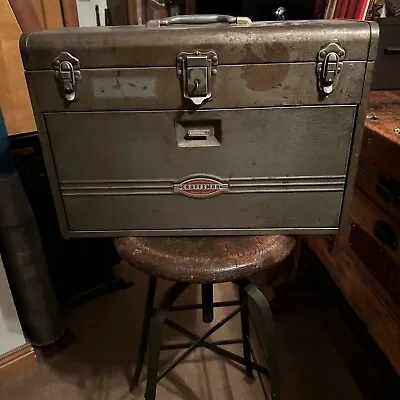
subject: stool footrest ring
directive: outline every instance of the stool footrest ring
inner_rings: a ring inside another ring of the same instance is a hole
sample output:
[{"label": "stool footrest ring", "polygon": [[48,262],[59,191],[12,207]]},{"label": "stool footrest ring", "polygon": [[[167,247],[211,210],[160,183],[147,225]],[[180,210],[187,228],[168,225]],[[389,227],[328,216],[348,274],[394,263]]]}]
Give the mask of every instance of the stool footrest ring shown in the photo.
[{"label": "stool footrest ring", "polygon": [[[242,310],[243,306],[240,306],[224,318],[218,323],[212,327],[209,331],[200,337],[188,348],[180,355],[176,359],[172,361],[168,367],[166,367],[164,371],[160,373],[157,379],[158,383],[162,379],[174,368],[184,359],[197,347],[201,346],[207,338],[219,329],[229,321]],[[167,318],[163,323],[167,323]],[[168,321],[171,322],[173,321]]]},{"label": "stool footrest ring", "polygon": [[[239,286],[239,300],[219,302],[214,302],[212,296],[212,287],[207,287],[202,293],[203,303],[190,305],[174,306],[175,302],[190,285],[186,282],[177,282],[168,289],[161,300],[158,307],[154,309],[154,303],[156,284],[156,278],[150,276],[143,327],[142,340],[139,350],[138,360],[131,384],[131,393],[136,386],[137,388],[146,353],[148,358],[146,391],[145,396],[146,400],[155,400],[157,383],[162,379],[196,348],[201,347],[206,348],[236,363],[244,366],[247,377],[253,377],[253,370],[269,376],[272,400],[279,400],[279,380],[273,318],[269,303],[263,294],[255,285],[244,279],[233,282]],[[208,324],[213,318],[213,307],[230,307],[236,306],[226,317],[212,327],[208,332],[200,336],[167,318],[170,311],[202,310],[203,314],[203,320]],[[250,342],[250,308],[258,314],[260,323],[258,324],[257,335],[262,342],[268,358],[268,368],[253,362],[254,358]],[[238,314],[240,314],[242,338],[216,341],[208,340],[210,336]],[[188,342],[162,345],[162,328],[165,324],[190,340]],[[182,349],[184,350],[159,374],[159,358],[161,350],[177,350]],[[223,346],[239,343],[243,344],[243,357],[236,354],[222,347]]]},{"label": "stool footrest ring", "polygon": [[[168,311],[185,311],[201,309],[203,308],[203,304],[190,304],[192,305],[174,306]],[[213,302],[212,304],[214,308],[225,307],[239,306],[242,303],[239,301],[222,301],[218,302]]]},{"label": "stool footrest ring", "polygon": [[[240,364],[244,366],[247,364],[244,358],[240,356],[225,349],[218,347],[221,345],[235,344],[233,343],[228,343],[216,344],[219,342],[212,342],[204,341],[196,347],[204,347],[222,356]],[[189,331],[185,328],[174,322],[168,319],[164,323],[171,328],[193,340],[198,340],[199,336]],[[252,366],[254,370],[267,376],[269,376],[269,369],[256,363],[252,362]],[[242,343],[244,340],[238,340],[237,343]],[[230,342],[228,341],[220,341],[223,342]]]},{"label": "stool footrest ring", "polygon": [[[179,343],[161,346],[161,350],[176,350],[189,348],[193,343],[193,341],[188,341],[190,342]],[[243,343],[243,339],[233,339],[231,340],[224,340],[208,342],[206,343],[213,345],[220,346],[224,346]],[[197,346],[201,348],[202,345]]]}]

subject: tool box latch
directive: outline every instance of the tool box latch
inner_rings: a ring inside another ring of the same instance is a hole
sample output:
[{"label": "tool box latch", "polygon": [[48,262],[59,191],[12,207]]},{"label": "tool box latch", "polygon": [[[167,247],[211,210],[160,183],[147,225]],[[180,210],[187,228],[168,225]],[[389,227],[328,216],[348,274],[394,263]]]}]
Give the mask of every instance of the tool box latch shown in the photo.
[{"label": "tool box latch", "polygon": [[343,68],[343,61],[345,57],[345,50],[341,46],[336,43],[331,43],[320,50],[318,54],[317,73],[319,90],[326,95],[332,93],[336,86],[341,72]]},{"label": "tool box latch", "polygon": [[61,52],[53,61],[53,66],[55,70],[57,80],[59,81],[61,93],[66,100],[70,102],[75,101],[77,97],[80,80],[81,80],[80,63],[78,59],[67,52]]},{"label": "tool box latch", "polygon": [[216,75],[217,75],[218,57],[214,51],[203,52],[197,51],[193,53],[182,52],[177,55],[177,75],[181,82],[183,97],[189,100],[197,106],[212,99],[212,85]]}]

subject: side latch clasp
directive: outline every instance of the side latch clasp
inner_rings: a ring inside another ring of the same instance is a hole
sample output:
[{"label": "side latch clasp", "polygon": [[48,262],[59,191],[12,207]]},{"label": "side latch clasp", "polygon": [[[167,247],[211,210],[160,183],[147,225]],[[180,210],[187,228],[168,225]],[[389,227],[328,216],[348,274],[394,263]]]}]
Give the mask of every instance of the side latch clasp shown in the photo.
[{"label": "side latch clasp", "polygon": [[56,74],[56,78],[59,82],[61,91],[66,100],[70,102],[74,101],[77,99],[80,80],[81,80],[80,63],[78,59],[67,52],[61,52],[53,61],[53,65]]},{"label": "side latch clasp", "polygon": [[345,57],[345,50],[341,46],[336,43],[331,43],[320,50],[318,54],[318,60],[316,74],[317,72],[318,86],[319,90],[326,95],[332,93],[336,86],[341,72],[343,68],[343,61]]},{"label": "side latch clasp", "polygon": [[203,52],[197,51],[193,53],[182,52],[177,55],[177,76],[182,82],[182,87],[183,97],[189,100],[197,106],[201,105],[204,101],[210,101],[212,97],[212,84],[213,79],[217,73],[218,59],[217,54],[213,51]]}]

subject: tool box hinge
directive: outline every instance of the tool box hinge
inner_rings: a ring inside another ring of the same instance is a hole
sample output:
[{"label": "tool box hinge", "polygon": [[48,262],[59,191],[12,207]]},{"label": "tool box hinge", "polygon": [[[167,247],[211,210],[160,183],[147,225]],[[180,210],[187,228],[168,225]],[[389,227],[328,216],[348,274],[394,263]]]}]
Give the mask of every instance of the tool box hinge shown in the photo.
[{"label": "tool box hinge", "polygon": [[80,64],[79,59],[78,59],[67,52],[61,52],[53,61],[53,66],[56,74],[56,78],[59,82],[61,93],[62,95],[67,101],[72,102],[76,100],[78,96],[79,83],[81,79]]},{"label": "tool box hinge", "polygon": [[198,106],[207,101],[212,100],[212,84],[217,74],[218,58],[217,53],[213,51],[203,52],[197,51],[193,53],[182,52],[177,55],[177,75],[181,82],[182,91],[183,97],[191,101],[194,105]]},{"label": "tool box hinge", "polygon": [[317,67],[316,71],[318,80],[318,89],[326,95],[328,95],[333,92],[338,82],[340,74],[343,68],[343,61],[345,57],[345,51],[339,44],[335,43],[330,43],[330,44],[321,49],[318,54],[318,58]]}]

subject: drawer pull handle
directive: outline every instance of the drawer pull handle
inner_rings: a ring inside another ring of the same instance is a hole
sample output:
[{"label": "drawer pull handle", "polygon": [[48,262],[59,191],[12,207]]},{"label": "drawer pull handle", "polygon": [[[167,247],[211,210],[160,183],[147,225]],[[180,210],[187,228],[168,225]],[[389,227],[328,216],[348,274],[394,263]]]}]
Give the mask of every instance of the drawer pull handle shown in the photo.
[{"label": "drawer pull handle", "polygon": [[376,238],[382,243],[385,245],[389,246],[394,250],[396,250],[397,246],[397,237],[396,233],[391,226],[384,221],[380,220],[377,220],[374,226],[373,233]]},{"label": "drawer pull handle", "polygon": [[186,135],[185,139],[188,140],[205,140],[213,135],[210,129],[188,129]]},{"label": "drawer pull handle", "polygon": [[393,179],[382,174],[379,174],[375,190],[386,202],[391,203],[397,203],[400,199],[400,182],[396,181]]},{"label": "drawer pull handle", "polygon": [[400,47],[389,47],[384,49],[384,54],[393,55],[400,54]]}]

